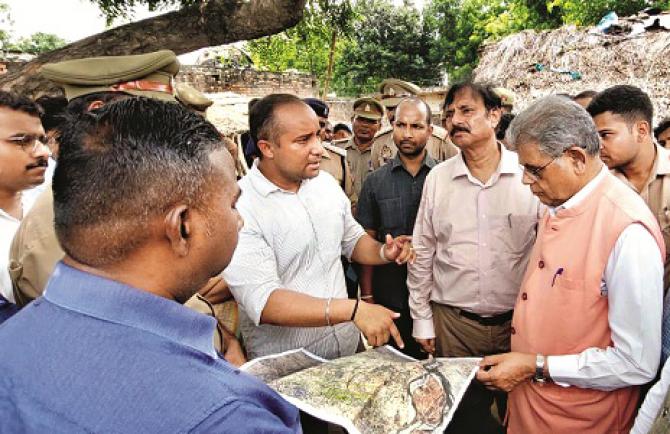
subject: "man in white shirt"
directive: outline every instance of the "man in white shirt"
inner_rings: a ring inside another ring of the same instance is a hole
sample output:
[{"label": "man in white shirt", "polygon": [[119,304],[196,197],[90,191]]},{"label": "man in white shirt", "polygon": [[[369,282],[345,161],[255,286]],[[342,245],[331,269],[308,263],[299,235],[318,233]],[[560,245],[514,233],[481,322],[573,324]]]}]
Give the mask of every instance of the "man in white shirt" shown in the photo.
[{"label": "man in white shirt", "polygon": [[383,345],[392,336],[402,348],[403,343],[392,320],[399,315],[383,307],[348,299],[340,258],[342,254],[362,264],[377,265],[390,262],[404,263],[415,257],[408,236],[386,237],[386,243],[382,244],[369,237],[352,216],[349,201],[333,177],[318,170],[323,150],[318,136],[319,126],[316,114],[301,100],[291,95],[277,94],[265,97],[254,106],[250,115],[250,130],[261,155],[247,176],[239,182],[243,193],[237,207],[245,221],[237,251],[224,276],[241,308],[241,329],[250,359],[302,347],[320,356],[330,359],[353,354],[359,345],[360,329],[371,345]]},{"label": "man in white shirt", "polygon": [[29,204],[23,199],[23,192],[43,183],[48,163],[49,149],[46,145],[47,141],[40,119],[40,109],[32,100],[6,92],[0,91],[0,295],[12,303],[14,299],[8,268],[9,249],[11,242],[23,216],[28,210]]}]

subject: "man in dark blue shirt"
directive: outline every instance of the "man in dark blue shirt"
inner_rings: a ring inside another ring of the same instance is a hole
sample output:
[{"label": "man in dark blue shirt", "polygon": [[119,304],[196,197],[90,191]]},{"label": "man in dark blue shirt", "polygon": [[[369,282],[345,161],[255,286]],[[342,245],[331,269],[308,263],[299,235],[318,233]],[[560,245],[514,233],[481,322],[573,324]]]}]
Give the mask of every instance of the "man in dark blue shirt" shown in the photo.
[{"label": "man in dark blue shirt", "polygon": [[[425,180],[428,173],[436,163],[428,154],[425,148],[432,132],[430,108],[425,102],[417,98],[406,98],[397,106],[393,129],[393,139],[398,151],[394,158],[368,176],[364,183],[359,200],[357,219],[367,232],[382,243],[387,235],[395,236],[412,234]],[[367,302],[376,303],[400,313],[400,317],[395,322],[405,344],[403,352],[416,358],[425,358],[425,354],[412,336],[412,319],[410,315],[408,301],[409,294],[406,283],[407,275],[407,265],[390,264],[375,267],[363,266],[361,281],[361,299]]]},{"label": "man in dark blue shirt", "polygon": [[300,432],[298,410],[266,386],[225,362],[212,347],[216,320],[181,306],[210,278],[220,274],[231,259],[242,222],[234,206],[239,195],[233,162],[215,128],[201,117],[177,105],[143,98],[130,98],[111,103],[67,123],[62,130],[59,164],[53,182],[56,234],[67,256],[57,265],[44,295],[0,326],[0,432],[68,432],[203,432],[268,433]]}]

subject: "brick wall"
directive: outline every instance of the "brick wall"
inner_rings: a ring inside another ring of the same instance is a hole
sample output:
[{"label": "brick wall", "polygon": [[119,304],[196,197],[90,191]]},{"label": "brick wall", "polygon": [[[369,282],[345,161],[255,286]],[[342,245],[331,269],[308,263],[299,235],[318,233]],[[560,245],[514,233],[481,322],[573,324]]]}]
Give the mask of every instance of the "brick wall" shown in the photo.
[{"label": "brick wall", "polygon": [[262,97],[271,93],[283,92],[295,94],[301,97],[310,97],[318,94],[318,83],[316,78],[309,74],[290,72],[278,73],[262,71],[251,69],[232,69],[219,67],[183,65],[176,79],[179,82],[185,82],[206,93],[232,92],[251,97]]}]

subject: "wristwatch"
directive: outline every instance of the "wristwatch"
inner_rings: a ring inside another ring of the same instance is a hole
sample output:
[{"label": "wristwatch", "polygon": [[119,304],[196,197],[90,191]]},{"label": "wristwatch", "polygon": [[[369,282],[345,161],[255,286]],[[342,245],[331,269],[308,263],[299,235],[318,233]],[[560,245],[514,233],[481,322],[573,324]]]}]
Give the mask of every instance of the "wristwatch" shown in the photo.
[{"label": "wristwatch", "polygon": [[536,358],[535,369],[535,374],[532,380],[537,383],[543,384],[547,381],[544,373],[545,355],[537,354]]}]

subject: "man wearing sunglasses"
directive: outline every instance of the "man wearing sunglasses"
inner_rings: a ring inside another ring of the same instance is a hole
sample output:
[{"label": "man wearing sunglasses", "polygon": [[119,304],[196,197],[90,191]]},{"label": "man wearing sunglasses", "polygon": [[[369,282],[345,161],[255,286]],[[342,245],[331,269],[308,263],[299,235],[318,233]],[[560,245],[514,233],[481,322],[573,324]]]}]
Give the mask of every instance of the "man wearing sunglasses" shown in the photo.
[{"label": "man wearing sunglasses", "polygon": [[0,295],[12,303],[14,299],[10,277],[8,271],[8,261],[10,244],[21,220],[31,205],[23,196],[24,191],[37,186],[44,182],[48,162],[49,150],[45,133],[40,121],[40,109],[32,100],[9,93],[0,91]]}]

